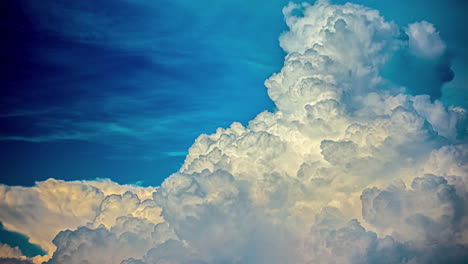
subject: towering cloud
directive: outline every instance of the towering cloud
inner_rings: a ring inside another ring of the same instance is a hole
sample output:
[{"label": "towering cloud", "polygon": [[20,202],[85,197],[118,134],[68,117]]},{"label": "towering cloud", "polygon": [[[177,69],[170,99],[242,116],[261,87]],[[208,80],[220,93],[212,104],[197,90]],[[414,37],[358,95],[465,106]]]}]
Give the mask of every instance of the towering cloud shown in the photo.
[{"label": "towering cloud", "polygon": [[[31,188],[1,186],[0,192],[0,219],[8,229],[25,233],[48,251],[49,255],[35,260],[48,259],[47,263],[109,263],[143,264],[166,263],[461,263],[468,260],[468,179],[468,148],[461,139],[466,132],[464,109],[446,106],[426,95],[410,95],[404,92],[412,87],[401,88],[382,78],[379,71],[397,51],[408,50],[415,56],[440,56],[446,46],[428,22],[410,25],[405,33],[394,23],[385,21],[378,12],[359,5],[333,5],[324,0],[314,4],[291,4],[283,9],[289,30],[280,37],[280,45],[287,53],[283,68],[264,83],[278,111],[261,113],[246,126],[236,123],[211,135],[201,135],[192,146],[180,171],[172,175],[157,189],[118,185],[111,182],[65,182],[50,180]],[[402,37],[406,33],[410,41]]]}]

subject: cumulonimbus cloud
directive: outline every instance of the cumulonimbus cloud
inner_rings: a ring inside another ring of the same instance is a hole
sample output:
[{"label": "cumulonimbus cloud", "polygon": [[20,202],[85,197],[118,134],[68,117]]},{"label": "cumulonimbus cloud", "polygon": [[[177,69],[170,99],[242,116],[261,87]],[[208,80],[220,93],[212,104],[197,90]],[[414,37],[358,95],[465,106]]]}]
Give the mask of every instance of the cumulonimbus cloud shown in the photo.
[{"label": "cumulonimbus cloud", "polygon": [[[395,23],[386,21],[376,10],[353,4],[333,5],[324,0],[315,4],[289,5],[283,10],[289,30],[280,37],[280,45],[287,53],[283,68],[265,82],[270,98],[276,103],[277,111],[261,113],[246,126],[236,123],[211,135],[201,135],[192,146],[180,171],[167,178],[159,189],[117,185],[109,181],[68,182],[49,180],[30,188],[0,186],[0,219],[8,229],[24,233],[49,252],[47,256],[31,259],[37,263],[109,263],[143,264],[166,263],[461,263],[468,260],[468,161],[468,150],[463,138],[466,133],[466,110],[447,106],[424,95],[410,95],[380,76],[380,71],[391,56],[399,50],[415,48],[401,38],[402,30]],[[435,43],[424,41],[424,45],[439,45],[432,50],[440,50],[440,38]],[[416,27],[431,28],[426,22]]]}]

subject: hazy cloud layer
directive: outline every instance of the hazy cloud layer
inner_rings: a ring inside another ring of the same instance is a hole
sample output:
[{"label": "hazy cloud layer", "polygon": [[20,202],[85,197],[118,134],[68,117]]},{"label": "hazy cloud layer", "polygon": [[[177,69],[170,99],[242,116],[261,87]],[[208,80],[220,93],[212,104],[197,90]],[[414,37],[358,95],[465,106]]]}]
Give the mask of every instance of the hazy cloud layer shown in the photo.
[{"label": "hazy cloud layer", "polygon": [[246,126],[236,123],[211,135],[201,135],[192,146],[180,171],[172,175],[157,189],[118,185],[109,181],[89,182],[65,182],[53,180],[42,182],[31,188],[0,186],[0,219],[8,229],[24,233],[49,252],[48,256],[35,258],[35,263],[48,259],[47,263],[116,263],[137,264],[172,263],[462,263],[467,261],[468,231],[468,152],[466,143],[462,139],[466,132],[466,110],[444,105],[426,95],[408,95],[405,88],[394,85],[381,77],[380,71],[394,54],[404,51],[426,59],[442,56],[446,46],[432,25],[427,22],[412,24],[405,29],[385,20],[377,11],[351,4],[339,6],[321,0],[316,5],[291,4],[283,9],[289,30],[280,37],[280,45],[287,53],[283,68],[265,82],[269,95],[276,105],[277,112],[262,112]]}]

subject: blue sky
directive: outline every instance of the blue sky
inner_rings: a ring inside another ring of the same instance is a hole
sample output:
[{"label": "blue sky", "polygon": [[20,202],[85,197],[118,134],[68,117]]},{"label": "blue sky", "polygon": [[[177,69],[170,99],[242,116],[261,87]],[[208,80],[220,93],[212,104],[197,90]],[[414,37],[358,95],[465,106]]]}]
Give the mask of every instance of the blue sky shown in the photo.
[{"label": "blue sky", "polygon": [[[115,1],[36,1],[32,0],[18,1],[2,1],[0,30],[3,37],[1,53],[2,60],[0,86],[0,182],[11,185],[32,185],[36,181],[52,177],[65,180],[79,179],[109,178],[121,183],[140,183],[144,185],[158,185],[182,164],[187,150],[200,133],[213,133],[218,127],[225,127],[234,121],[246,122],[263,110],[274,110],[274,106],[267,96],[263,81],[281,68],[284,54],[278,44],[278,37],[285,29],[281,10],[289,1],[233,1],[190,1],[186,0],[168,1],[119,0]],[[468,23],[465,14],[467,3],[461,0],[391,1],[356,0],[356,2],[378,9],[384,16],[400,25],[426,20],[434,24],[447,44],[450,53],[444,62],[425,63],[419,62],[406,63],[404,55],[391,61],[402,65],[401,70],[383,73],[396,84],[412,86],[412,93],[429,93],[450,104],[466,106],[468,70],[465,63],[468,57],[465,47],[468,41],[465,27]],[[428,83],[412,83],[410,75],[422,75],[430,77]]]}]

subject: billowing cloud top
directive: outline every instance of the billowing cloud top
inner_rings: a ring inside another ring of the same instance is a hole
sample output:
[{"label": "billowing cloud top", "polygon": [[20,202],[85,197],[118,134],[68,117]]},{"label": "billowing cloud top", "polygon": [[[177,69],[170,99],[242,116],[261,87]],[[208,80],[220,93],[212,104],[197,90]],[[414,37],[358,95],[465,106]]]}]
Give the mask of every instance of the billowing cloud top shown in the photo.
[{"label": "billowing cloud top", "polygon": [[[118,185],[109,181],[67,182],[48,180],[31,188],[0,186],[0,219],[7,229],[27,234],[32,241],[47,250],[48,255],[31,259],[37,263],[120,263],[125,264],[186,263],[460,263],[468,261],[468,150],[462,139],[466,132],[464,109],[446,106],[426,95],[408,95],[405,88],[395,86],[379,75],[382,68],[394,52],[405,50],[417,57],[434,58],[445,53],[445,45],[432,25],[427,22],[413,24],[403,30],[393,23],[384,20],[377,11],[353,4],[332,5],[324,0],[315,4],[289,5],[283,10],[289,30],[280,37],[280,45],[287,53],[283,68],[265,82],[269,95],[276,105],[278,111],[261,113],[245,127],[238,122],[211,135],[201,135],[192,146],[180,171],[172,175],[157,189]],[[18,250],[4,247],[3,258],[17,258]]]},{"label": "billowing cloud top", "polygon": [[416,55],[425,58],[436,58],[440,56],[445,52],[446,46],[440,37],[434,26],[426,21],[422,21],[422,22],[411,24],[406,31],[409,37],[409,46],[411,51]]}]

